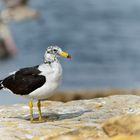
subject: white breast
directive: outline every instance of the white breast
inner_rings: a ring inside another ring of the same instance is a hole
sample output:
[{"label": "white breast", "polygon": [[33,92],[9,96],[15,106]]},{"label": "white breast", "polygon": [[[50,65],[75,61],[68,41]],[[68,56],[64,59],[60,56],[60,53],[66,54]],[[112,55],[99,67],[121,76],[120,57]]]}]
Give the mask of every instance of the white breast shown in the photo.
[{"label": "white breast", "polygon": [[44,85],[36,90],[32,92],[28,95],[30,98],[43,99],[41,100],[46,99],[53,94],[53,93],[58,87],[61,83],[62,77],[62,68],[59,62],[53,62],[51,65],[47,64],[43,64],[39,66],[39,70],[43,72],[39,75],[42,75],[46,77],[46,81]]}]

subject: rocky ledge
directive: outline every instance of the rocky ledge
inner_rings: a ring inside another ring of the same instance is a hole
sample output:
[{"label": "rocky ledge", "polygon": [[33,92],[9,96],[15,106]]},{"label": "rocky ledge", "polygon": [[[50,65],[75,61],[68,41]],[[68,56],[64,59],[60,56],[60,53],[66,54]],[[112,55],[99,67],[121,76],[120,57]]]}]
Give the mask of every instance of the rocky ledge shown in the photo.
[{"label": "rocky ledge", "polygon": [[39,12],[27,6],[18,6],[18,7],[10,9],[9,8],[2,11],[0,17],[1,15],[1,17],[4,22],[9,23],[11,21],[17,21],[17,22],[33,19],[37,19],[39,16]]},{"label": "rocky ledge", "polygon": [[[29,118],[29,107],[26,105],[22,105],[0,106],[0,139],[11,140],[31,140],[29,139],[38,140],[139,140],[140,138],[140,97],[135,95],[117,95],[115,96],[111,96],[103,98],[97,98],[86,100],[80,100],[67,102],[67,103],[51,101],[46,101],[42,102],[42,108],[43,116],[47,118],[47,122],[41,123],[30,123]],[[37,112],[37,108],[35,105],[34,110],[34,117],[37,118],[38,116]]]}]

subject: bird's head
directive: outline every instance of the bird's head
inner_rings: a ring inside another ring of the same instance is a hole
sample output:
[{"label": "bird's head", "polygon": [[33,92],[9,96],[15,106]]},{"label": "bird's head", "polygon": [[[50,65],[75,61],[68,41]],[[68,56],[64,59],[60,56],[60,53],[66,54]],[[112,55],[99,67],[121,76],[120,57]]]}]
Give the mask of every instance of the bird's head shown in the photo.
[{"label": "bird's head", "polygon": [[71,59],[71,56],[66,52],[62,51],[62,49],[60,47],[56,46],[49,46],[46,50],[45,56],[44,56],[45,58],[45,62],[49,61],[47,62],[52,62],[56,60],[57,60],[58,57],[63,57],[69,59]]}]

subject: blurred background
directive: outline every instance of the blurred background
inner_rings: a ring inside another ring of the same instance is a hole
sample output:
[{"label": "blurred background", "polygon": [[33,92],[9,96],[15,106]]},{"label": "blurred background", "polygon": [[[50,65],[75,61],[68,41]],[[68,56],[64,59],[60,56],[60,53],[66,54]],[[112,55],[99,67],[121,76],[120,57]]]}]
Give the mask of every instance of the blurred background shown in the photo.
[{"label": "blurred background", "polygon": [[[118,89],[138,89],[140,86],[140,0],[102,0],[103,1],[95,0],[71,0],[73,1],[65,0],[31,0],[28,2],[28,6],[38,11],[39,15],[36,19],[14,21],[4,10],[6,7],[2,0],[0,2],[1,19],[0,22],[6,26],[9,33],[7,33],[10,38],[12,46],[12,57],[7,57],[10,59],[4,59],[4,56],[0,61],[0,79],[3,79],[9,73],[22,67],[33,66],[42,63],[45,50],[49,45],[58,45],[71,54],[73,58],[71,62],[64,59],[60,59],[64,69],[63,83],[59,91],[84,90],[95,90]],[[27,101],[23,98],[4,91],[0,91],[0,104],[23,103]],[[21,13],[17,11],[16,13]],[[4,28],[3,26],[0,30]]]}]

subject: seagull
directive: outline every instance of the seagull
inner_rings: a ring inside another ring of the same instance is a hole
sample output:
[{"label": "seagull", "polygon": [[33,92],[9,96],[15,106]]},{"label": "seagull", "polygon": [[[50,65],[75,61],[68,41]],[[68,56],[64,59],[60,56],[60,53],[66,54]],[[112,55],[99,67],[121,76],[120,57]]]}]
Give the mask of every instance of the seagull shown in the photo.
[{"label": "seagull", "polygon": [[57,46],[51,46],[47,48],[44,57],[44,63],[40,65],[34,66],[32,67],[22,68],[16,71],[9,74],[9,76],[2,80],[0,80],[0,90],[3,89],[4,89],[8,90],[17,95],[25,96],[26,97],[30,98],[29,106],[30,108],[30,121],[32,122],[34,121],[33,114],[33,100],[35,99],[38,101],[37,104],[39,116],[39,120],[37,121],[43,121],[41,110],[41,101],[46,99],[51,96],[54,92],[59,86],[61,82],[62,78],[62,69],[61,64],[60,64],[58,59],[60,56],[66,58],[71,59],[71,56],[66,52],[62,51],[62,49]]}]

